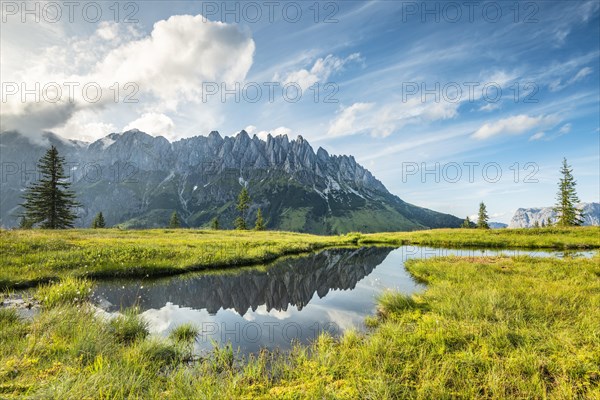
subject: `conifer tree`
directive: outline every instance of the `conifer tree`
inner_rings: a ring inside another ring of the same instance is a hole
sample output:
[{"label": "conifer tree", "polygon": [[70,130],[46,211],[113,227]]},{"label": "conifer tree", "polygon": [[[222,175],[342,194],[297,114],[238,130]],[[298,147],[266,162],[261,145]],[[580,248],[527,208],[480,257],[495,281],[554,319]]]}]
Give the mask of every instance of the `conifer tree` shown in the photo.
[{"label": "conifer tree", "polygon": [[477,225],[479,229],[489,229],[488,221],[489,219],[486,208],[485,203],[481,202],[479,207],[478,220]]},{"label": "conifer tree", "polygon": [[557,195],[557,202],[554,210],[558,215],[557,226],[575,226],[583,224],[582,212],[576,208],[576,204],[580,201],[575,190],[576,182],[572,174],[572,170],[570,164],[569,166],[565,157],[560,172],[562,176],[559,181],[559,189]]},{"label": "conifer tree", "polygon": [[259,208],[257,212],[257,214],[255,226],[255,230],[260,231],[265,230],[264,218],[263,220],[263,218],[261,209]]},{"label": "conifer tree", "polygon": [[234,223],[235,228],[239,230],[247,230],[246,219],[246,214],[249,207],[250,199],[247,189],[244,187],[239,194],[238,198],[238,202],[236,207],[240,214],[236,219]]},{"label": "conifer tree", "polygon": [[180,228],[181,226],[181,224],[178,215],[176,211],[174,211],[171,216],[170,218],[169,225],[170,228]]},{"label": "conifer tree", "polygon": [[96,229],[99,228],[105,228],[105,221],[102,212],[99,212],[94,219],[92,223],[92,228]]},{"label": "conifer tree", "polygon": [[80,205],[75,199],[75,194],[69,190],[71,183],[67,181],[68,176],[64,172],[64,158],[60,156],[56,148],[53,145],[39,161],[37,166],[41,175],[40,180],[27,188],[22,206],[25,210],[22,217],[30,227],[36,224],[45,229],[59,229],[72,228],[76,216],[73,209]]},{"label": "conifer tree", "polygon": [[471,228],[471,222],[469,216],[467,216],[464,221],[462,225],[462,228]]},{"label": "conifer tree", "polygon": [[218,217],[216,217],[212,220],[211,224],[211,228],[214,230],[220,230],[219,223]]}]

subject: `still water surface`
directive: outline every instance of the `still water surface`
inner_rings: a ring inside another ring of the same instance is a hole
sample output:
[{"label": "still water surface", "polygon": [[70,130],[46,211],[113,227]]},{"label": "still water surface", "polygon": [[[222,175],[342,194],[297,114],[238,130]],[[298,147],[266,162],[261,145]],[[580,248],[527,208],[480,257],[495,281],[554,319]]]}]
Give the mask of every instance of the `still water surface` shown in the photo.
[{"label": "still water surface", "polygon": [[292,341],[307,343],[323,331],[338,335],[349,329],[364,330],[364,318],[375,313],[377,296],[386,290],[395,290],[408,294],[423,290],[424,286],[414,281],[403,265],[410,258],[427,258],[451,255],[472,256],[515,255],[557,256],[561,253],[517,250],[492,251],[488,250],[457,250],[408,246],[398,248],[366,247],[355,249],[330,249],[311,255],[282,259],[266,266],[189,274],[156,280],[127,280],[98,282],[93,296],[101,307],[110,313],[138,305],[153,334],[167,336],[172,329],[183,323],[192,323],[202,331],[196,341],[196,353],[202,353],[213,348],[213,341],[221,345],[229,343],[243,354],[257,352],[261,347],[288,349]]}]

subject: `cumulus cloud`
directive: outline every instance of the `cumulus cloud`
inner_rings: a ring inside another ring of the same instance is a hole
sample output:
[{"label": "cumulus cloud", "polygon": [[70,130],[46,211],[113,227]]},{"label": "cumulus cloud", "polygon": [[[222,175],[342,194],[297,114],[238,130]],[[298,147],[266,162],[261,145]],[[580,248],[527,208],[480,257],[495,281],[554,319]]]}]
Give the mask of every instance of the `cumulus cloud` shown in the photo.
[{"label": "cumulus cloud", "polygon": [[[144,104],[145,108],[161,112],[177,111],[182,103],[193,104],[201,99],[202,82],[210,81],[231,83],[244,80],[253,60],[255,45],[249,33],[232,24],[207,21],[200,15],[177,15],[155,23],[150,34],[143,36],[134,28],[111,22],[101,22],[90,36],[71,38],[67,34],[56,35],[52,43],[27,54],[13,46],[11,54],[24,56],[17,59],[28,59],[27,65],[10,63],[2,65],[3,81],[24,82],[29,89],[39,82],[41,87],[50,82],[57,82],[62,86],[62,97],[53,104],[44,99],[22,102],[19,94],[9,97],[3,105],[0,115],[2,130],[15,129],[25,133],[38,134],[41,130],[60,129],[69,135],[78,123],[69,123],[70,119],[83,110],[99,111],[108,108],[115,109],[121,106],[127,95],[132,95],[131,100]],[[94,102],[85,98],[82,87],[90,82],[101,89],[101,97]],[[161,129],[171,129],[167,120],[154,118],[151,122],[156,122]],[[70,96],[64,82],[75,82],[79,84]],[[140,122],[148,123],[150,116],[142,117]],[[15,32],[9,33],[10,38],[17,36]],[[120,88],[116,95],[115,87]],[[5,43],[3,39],[3,56]]]},{"label": "cumulus cloud", "polygon": [[119,36],[119,24],[113,21],[101,21],[95,33],[103,40],[110,41],[117,40]]},{"label": "cumulus cloud", "polygon": [[301,69],[287,73],[283,78],[276,74],[273,80],[283,82],[284,84],[295,83],[305,90],[317,82],[326,81],[330,76],[339,71],[343,70],[344,66],[351,62],[362,62],[363,60],[359,53],[354,53],[345,58],[340,58],[331,54],[327,55],[326,57],[317,59],[310,69]]},{"label": "cumulus cloud", "polygon": [[111,122],[102,122],[94,111],[90,110],[84,110],[74,114],[66,123],[61,126],[54,128],[53,131],[59,135],[66,138],[75,138],[90,142],[114,132],[118,132],[118,128]]},{"label": "cumulus cloud", "polygon": [[554,126],[559,120],[554,116],[541,116],[533,117],[521,114],[522,115],[513,116],[495,121],[496,122],[487,123],[482,126],[475,132],[470,137],[481,140],[500,135],[519,135],[530,131],[536,128]]},{"label": "cumulus cloud", "polygon": [[378,106],[373,103],[355,103],[347,108],[342,108],[335,119],[331,121],[328,131],[329,136],[344,136],[362,133],[367,133],[375,137],[386,137],[399,130],[406,125],[423,123],[453,118],[457,115],[458,103],[440,102],[423,102],[419,99],[415,98],[407,101],[394,102]]},{"label": "cumulus cloud", "polygon": [[[386,137],[408,125],[423,124],[435,121],[452,119],[458,116],[458,112],[460,105],[470,100],[473,96],[464,94],[455,98],[453,94],[449,94],[447,98],[441,95],[437,100],[432,96],[425,96],[421,95],[410,97],[402,101],[393,101],[383,104],[378,104],[362,102],[356,103],[340,111],[334,120],[330,122],[328,133],[331,136],[342,136],[362,133],[366,132],[375,137]],[[500,70],[485,74],[489,77],[481,81],[497,83],[500,87],[506,87],[518,77],[517,73]],[[480,111],[490,111],[500,108],[500,103],[488,103],[479,108]],[[475,91],[475,101],[483,96],[483,90]]]},{"label": "cumulus cloud", "polygon": [[4,104],[2,113],[0,115],[0,131],[17,130],[30,136],[34,136],[49,128],[62,125],[72,117],[78,109],[74,103],[64,102],[56,104],[36,102],[21,104],[19,108],[15,107],[10,107],[10,104]]},{"label": "cumulus cloud", "polygon": [[137,119],[124,126],[123,131],[137,129],[154,136],[163,136],[169,140],[178,139],[174,134],[175,125],[171,118],[164,114],[159,113],[149,112],[150,113],[145,113]]},{"label": "cumulus cloud", "polygon": [[342,109],[338,115],[330,124],[328,131],[328,135],[333,136],[342,136],[354,134],[366,128],[365,123],[358,125],[356,123],[357,118],[362,118],[361,114],[372,109],[375,103],[355,103],[350,106]]},{"label": "cumulus cloud", "polygon": [[177,15],[155,23],[150,36],[124,44],[113,50],[98,65],[92,75],[104,82],[134,82],[138,84],[141,91],[149,92],[174,108],[180,100],[199,100],[203,81],[231,83],[244,80],[252,64],[255,45],[251,37],[234,25],[218,22],[205,21],[202,15]]}]

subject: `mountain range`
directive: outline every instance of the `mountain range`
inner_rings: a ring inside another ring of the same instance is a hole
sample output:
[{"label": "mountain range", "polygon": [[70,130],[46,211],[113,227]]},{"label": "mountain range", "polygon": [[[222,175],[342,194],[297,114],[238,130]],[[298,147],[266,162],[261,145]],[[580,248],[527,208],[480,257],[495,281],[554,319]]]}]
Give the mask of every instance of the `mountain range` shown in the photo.
[{"label": "mountain range", "polygon": [[409,230],[460,226],[462,219],[407,203],[392,193],[366,169],[357,163],[353,156],[331,155],[321,147],[315,152],[302,135],[291,141],[286,135],[268,136],[265,141],[242,130],[236,136],[224,137],[214,130],[207,136],[196,136],[171,142],[162,136],[152,136],[138,130],[132,130],[121,133],[114,133],[91,143],[65,139],[48,131],[34,139],[14,131],[0,133],[0,155],[2,159],[2,178],[0,184],[0,226],[16,227],[25,188],[39,177],[34,166],[50,145],[54,145],[65,159],[70,181],[81,205],[77,212],[76,226],[87,227],[101,210],[109,227],[117,225],[123,228],[149,228],[166,226],[173,210],[178,213],[183,225],[189,227],[208,227],[213,218],[218,218],[222,228],[232,228],[236,215],[236,198],[242,187],[247,187],[252,200],[247,221],[252,225],[258,208],[262,210],[268,229],[330,234],[358,231],[367,232]]},{"label": "mountain range", "polygon": [[[536,223],[540,226],[547,224],[549,218],[554,223],[557,219],[557,214],[552,207],[541,207],[539,208],[519,208],[515,213],[510,221],[509,228],[524,228],[533,227]],[[593,225],[600,226],[600,203],[582,203],[577,203],[576,208],[583,211],[583,226]]]}]

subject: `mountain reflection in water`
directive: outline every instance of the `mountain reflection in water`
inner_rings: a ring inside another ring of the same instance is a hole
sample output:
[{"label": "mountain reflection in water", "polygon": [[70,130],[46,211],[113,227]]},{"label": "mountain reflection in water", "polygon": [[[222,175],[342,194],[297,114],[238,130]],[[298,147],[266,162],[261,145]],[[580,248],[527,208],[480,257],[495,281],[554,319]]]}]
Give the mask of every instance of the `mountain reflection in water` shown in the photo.
[{"label": "mountain reflection in water", "polygon": [[222,344],[229,342],[245,353],[258,351],[261,347],[276,348],[289,348],[293,339],[306,343],[324,330],[336,335],[350,328],[361,328],[365,316],[373,313],[376,295],[389,287],[409,293],[420,288],[404,269],[402,253],[391,248],[364,247],[362,248],[330,249],[305,256],[285,258],[266,266],[196,273],[155,280],[127,280],[98,282],[94,295],[98,303],[110,313],[134,306],[139,307],[154,334],[167,335],[170,330],[183,323],[191,323],[200,328],[201,334],[197,342],[197,350],[210,349],[212,340]]},{"label": "mountain reflection in water", "polygon": [[102,282],[96,292],[97,296],[112,304],[107,311],[116,311],[120,309],[137,305],[143,310],[162,307],[167,302],[196,309],[206,309],[212,316],[222,309],[232,309],[242,316],[249,310],[256,311],[257,307],[265,304],[266,310],[286,311],[290,305],[302,310],[316,293],[320,299],[324,297],[332,290],[346,290],[355,288],[356,283],[371,273],[376,266],[382,263],[393,249],[370,247],[357,249],[333,249],[303,257],[284,259],[269,266],[264,270],[246,268],[233,272],[195,274],[191,276],[180,276],[165,280],[125,285],[121,282]]}]

